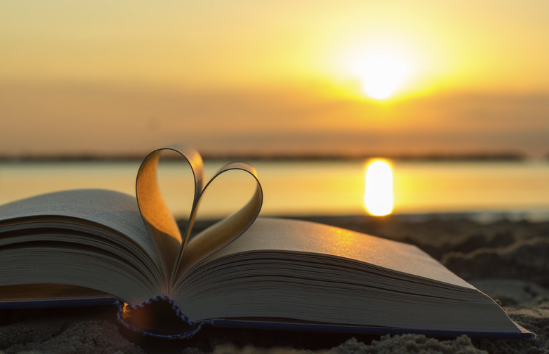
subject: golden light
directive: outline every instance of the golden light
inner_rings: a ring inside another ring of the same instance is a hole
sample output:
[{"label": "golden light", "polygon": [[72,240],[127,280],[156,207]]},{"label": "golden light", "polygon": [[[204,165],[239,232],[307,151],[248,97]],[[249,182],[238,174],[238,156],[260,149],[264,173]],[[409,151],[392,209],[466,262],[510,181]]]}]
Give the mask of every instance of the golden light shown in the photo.
[{"label": "golden light", "polygon": [[369,45],[364,45],[362,49],[357,49],[346,51],[343,55],[348,59],[344,60],[346,70],[356,79],[360,81],[362,94],[378,100],[383,100],[394,94],[400,90],[408,91],[412,87],[417,90],[418,60],[417,55],[413,55],[413,51],[404,44],[387,40],[374,42]]},{"label": "golden light", "polygon": [[367,164],[365,170],[365,182],[364,205],[368,213],[375,216],[382,216],[390,214],[392,212],[394,204],[393,183],[393,173],[391,165],[386,160],[378,159],[374,159]]},{"label": "golden light", "polygon": [[363,89],[366,94],[375,99],[383,99],[387,98],[395,92],[404,81],[409,71],[408,65],[403,61],[397,59],[389,55],[379,55],[365,61],[362,73]]}]

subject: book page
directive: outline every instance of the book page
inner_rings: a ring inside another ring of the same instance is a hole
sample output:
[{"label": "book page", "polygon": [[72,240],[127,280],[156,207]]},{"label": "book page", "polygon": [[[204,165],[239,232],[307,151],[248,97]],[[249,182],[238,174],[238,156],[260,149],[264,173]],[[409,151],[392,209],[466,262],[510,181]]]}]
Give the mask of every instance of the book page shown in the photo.
[{"label": "book page", "polygon": [[16,218],[54,216],[77,218],[86,220],[106,226],[127,236],[136,243],[155,260],[159,261],[158,257],[138,210],[136,201],[134,197],[115,191],[95,189],[71,190],[45,194],[17,201],[0,206],[0,223]]},{"label": "book page", "polygon": [[[235,213],[215,224],[193,237],[188,243],[184,249],[174,278],[174,281],[190,267],[233,241],[243,234],[252,224],[256,219],[261,209],[263,201],[263,194],[261,186],[258,179],[256,170],[251,165],[241,162],[234,162],[223,166],[207,184],[200,196],[201,198],[208,186],[217,178],[224,173],[233,170],[238,170],[245,171],[253,177],[256,184],[255,192],[249,202],[242,208]],[[196,217],[197,208],[194,208],[192,218]]]},{"label": "book page", "polygon": [[98,291],[93,289],[69,285],[57,284],[27,284],[23,285],[0,286],[0,303],[23,301],[40,301],[63,300],[89,299],[106,298],[114,298],[113,295]]},{"label": "book page", "polygon": [[[194,213],[203,185],[203,162],[197,151],[190,147],[183,144],[179,144],[158,149],[149,154],[141,164],[136,181],[136,193],[139,210],[154,246],[159,254],[165,278],[169,281],[175,271],[174,266],[178,261],[186,238],[187,238],[194,221]],[[193,205],[187,228],[182,236],[175,220],[165,202],[161,193],[157,173],[157,168],[161,153],[166,150],[172,151],[181,155],[191,167],[195,183],[195,189]]]},{"label": "book page", "polygon": [[252,226],[241,237],[209,257],[206,262],[231,254],[253,251],[286,251],[319,254],[347,258],[376,266],[457,286],[471,289],[475,288],[451,272],[438,262],[415,246],[330,226],[310,222],[293,220],[269,218],[258,218]]}]

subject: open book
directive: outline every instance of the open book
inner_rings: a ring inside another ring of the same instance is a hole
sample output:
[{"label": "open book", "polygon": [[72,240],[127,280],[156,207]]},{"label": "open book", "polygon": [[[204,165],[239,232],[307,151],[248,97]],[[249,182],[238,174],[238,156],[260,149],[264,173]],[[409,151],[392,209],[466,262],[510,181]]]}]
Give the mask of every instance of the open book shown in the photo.
[{"label": "open book", "polygon": [[[0,308],[94,304],[121,302],[120,318],[126,325],[158,336],[183,337],[193,334],[203,325],[383,334],[412,332],[443,336],[466,334],[479,337],[534,338],[534,334],[515,324],[495,302],[414,246],[342,229],[309,222],[270,218],[257,218],[264,198],[254,168],[244,163],[231,163],[222,168],[204,188],[202,158],[189,146],[179,145],[153,151],[142,163],[136,181],[136,198],[109,190],[71,190],[41,195],[0,206]],[[255,194],[241,210],[190,238],[201,196],[211,182],[227,171],[236,169],[249,173],[257,183]],[[190,166],[195,180],[194,200],[186,230],[181,233],[161,196],[157,176],[157,165],[163,149],[178,152]],[[173,322],[171,316],[182,322],[185,326],[165,325]]]}]

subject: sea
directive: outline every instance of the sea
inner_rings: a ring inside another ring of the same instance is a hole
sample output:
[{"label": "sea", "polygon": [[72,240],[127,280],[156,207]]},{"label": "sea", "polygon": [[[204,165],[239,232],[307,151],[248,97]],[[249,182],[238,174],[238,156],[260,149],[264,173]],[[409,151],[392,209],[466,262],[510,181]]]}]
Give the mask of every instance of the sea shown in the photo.
[{"label": "sea", "polygon": [[[397,161],[390,161],[393,175],[392,216],[421,221],[426,218],[469,218],[484,222],[505,218],[514,220],[549,221],[549,160],[491,161]],[[370,215],[365,207],[365,176],[368,160],[260,160],[249,162],[256,168],[264,196],[262,216],[319,216]],[[0,204],[44,193],[70,189],[109,189],[135,195],[135,180],[140,161],[92,161],[20,161],[0,162]],[[250,198],[256,186],[255,179],[245,172],[231,171],[217,178],[210,184],[201,200],[198,219],[221,218],[239,210]],[[186,162],[169,160],[161,163],[159,169],[160,187],[166,202],[176,217],[188,217],[191,208],[195,181]],[[227,161],[205,161],[205,174],[207,182]]]}]

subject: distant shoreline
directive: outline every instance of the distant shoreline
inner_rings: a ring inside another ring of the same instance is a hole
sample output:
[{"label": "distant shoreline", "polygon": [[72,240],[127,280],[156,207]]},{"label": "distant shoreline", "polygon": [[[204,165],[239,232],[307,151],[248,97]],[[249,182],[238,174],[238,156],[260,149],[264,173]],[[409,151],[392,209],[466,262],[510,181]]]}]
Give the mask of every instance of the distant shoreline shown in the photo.
[{"label": "distant shoreline", "polygon": [[[376,158],[381,158],[396,161],[424,161],[473,162],[498,161],[521,162],[526,160],[530,157],[517,153],[471,153],[469,154],[426,154],[422,155],[390,154],[381,154],[377,155],[369,154],[343,155],[287,154],[256,155],[250,154],[233,155],[229,154],[224,155],[218,154],[204,154],[203,159],[208,161],[244,160],[247,161],[334,161],[332,160],[349,161],[366,160]],[[127,162],[143,161],[144,155],[103,156],[105,155],[51,155],[47,156],[29,155],[0,155],[0,162],[86,162],[91,161],[114,162],[129,161]],[[171,156],[165,156],[164,160],[173,160],[178,158]],[[549,155],[545,157],[549,159]]]}]

